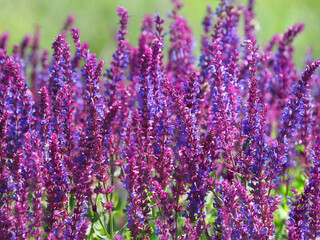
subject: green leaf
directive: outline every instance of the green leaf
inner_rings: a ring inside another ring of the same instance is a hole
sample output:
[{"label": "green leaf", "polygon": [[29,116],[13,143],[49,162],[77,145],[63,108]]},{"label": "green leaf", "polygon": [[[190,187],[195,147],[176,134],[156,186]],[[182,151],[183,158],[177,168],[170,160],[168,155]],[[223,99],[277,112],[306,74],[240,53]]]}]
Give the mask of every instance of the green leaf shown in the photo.
[{"label": "green leaf", "polygon": [[302,144],[298,144],[300,145],[296,145],[295,148],[295,149],[298,154],[303,153],[304,153],[305,149],[305,146]]},{"label": "green leaf", "polygon": [[128,223],[127,222],[121,227],[122,228],[118,230],[115,234],[115,235],[119,234],[126,229]]}]

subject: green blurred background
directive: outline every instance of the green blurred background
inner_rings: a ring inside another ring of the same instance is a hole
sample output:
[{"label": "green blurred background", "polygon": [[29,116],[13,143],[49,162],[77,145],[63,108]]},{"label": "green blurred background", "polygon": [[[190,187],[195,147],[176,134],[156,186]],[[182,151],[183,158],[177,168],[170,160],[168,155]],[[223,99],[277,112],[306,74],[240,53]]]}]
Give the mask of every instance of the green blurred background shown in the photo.
[{"label": "green blurred background", "polygon": [[[115,44],[114,37],[117,30],[117,24],[118,20],[116,11],[117,5],[121,5],[128,9],[131,16],[129,30],[129,38],[132,43],[136,45],[140,28],[140,23],[144,14],[149,13],[151,14],[159,11],[162,17],[166,19],[168,23],[167,15],[171,10],[172,5],[169,0],[67,0],[0,0],[0,33],[6,30],[10,32],[10,42],[9,49],[16,43],[20,43],[24,35],[34,32],[34,28],[36,24],[40,24],[41,38],[41,48],[50,48],[53,40],[62,28],[68,14],[73,12],[76,17],[75,27],[80,28],[81,40],[89,42],[91,51],[98,53],[99,57],[109,62],[116,45]],[[304,64],[304,57],[307,46],[312,46],[314,50],[314,57],[320,58],[320,46],[319,42],[320,34],[320,0],[257,0],[256,7],[257,18],[260,28],[258,32],[258,42],[262,45],[267,42],[274,33],[281,33],[294,22],[301,22],[305,23],[305,31],[295,40],[294,44],[296,47],[295,60],[301,68]],[[205,12],[205,6],[209,4],[216,6],[218,0],[184,0],[184,7],[181,12],[187,18],[190,25],[193,29],[195,39],[198,43],[202,33],[201,22]],[[196,54],[199,55],[199,47],[198,45]],[[240,0],[243,3],[247,1]],[[165,29],[168,30],[168,24]]]}]

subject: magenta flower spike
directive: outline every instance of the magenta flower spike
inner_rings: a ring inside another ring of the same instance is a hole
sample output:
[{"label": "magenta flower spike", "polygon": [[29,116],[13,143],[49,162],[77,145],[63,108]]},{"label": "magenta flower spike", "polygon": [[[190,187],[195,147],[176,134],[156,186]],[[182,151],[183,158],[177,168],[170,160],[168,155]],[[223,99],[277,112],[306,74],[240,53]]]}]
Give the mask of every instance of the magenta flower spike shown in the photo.
[{"label": "magenta flower spike", "polygon": [[178,1],[172,1],[174,5],[174,9],[171,16],[172,20],[170,27],[170,41],[169,58],[167,66],[169,81],[173,83],[176,86],[181,89],[184,83],[188,79],[185,77],[185,73],[191,73],[194,69],[193,65],[194,63],[193,48],[193,44],[192,31],[188,25],[187,21],[183,17],[179,15],[179,11],[182,7],[182,2]]},{"label": "magenta flower spike", "polygon": [[10,35],[9,36],[9,32],[5,32],[1,34],[0,37],[0,48],[4,50],[7,50],[7,47]]},{"label": "magenta flower spike", "polygon": [[245,39],[256,39],[256,32],[255,34],[257,21],[255,18],[255,14],[254,10],[255,4],[256,6],[255,0],[248,0],[248,2],[247,6],[243,9],[244,13],[245,21],[244,19],[245,29]]},{"label": "magenta flower spike", "polygon": [[111,67],[107,69],[106,78],[107,76],[108,81],[105,86],[106,86],[106,95],[107,105],[109,106],[115,102],[118,99],[117,92],[118,85],[122,85],[125,78],[124,73],[128,66],[129,62],[129,52],[125,37],[127,34],[128,19],[130,16],[127,11],[127,10],[120,6],[117,9],[120,20],[119,22],[120,26],[117,36],[117,42],[118,46],[117,49],[113,55],[113,60],[111,63]]}]

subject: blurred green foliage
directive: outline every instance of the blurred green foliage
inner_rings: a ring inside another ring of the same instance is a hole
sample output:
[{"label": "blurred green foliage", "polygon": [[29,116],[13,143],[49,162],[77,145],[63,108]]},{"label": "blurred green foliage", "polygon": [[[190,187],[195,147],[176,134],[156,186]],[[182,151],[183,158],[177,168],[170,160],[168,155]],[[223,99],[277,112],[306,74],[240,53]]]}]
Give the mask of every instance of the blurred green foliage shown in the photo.
[{"label": "blurred green foliage", "polygon": [[[10,41],[10,50],[12,45],[21,41],[24,35],[34,32],[35,25],[39,24],[41,31],[41,48],[49,48],[55,37],[61,29],[69,13],[74,13],[76,17],[75,27],[80,28],[81,40],[89,42],[91,46],[91,51],[98,53],[99,57],[109,62],[115,47],[115,42],[114,40],[117,29],[117,24],[118,20],[116,11],[117,5],[121,5],[128,9],[131,16],[129,30],[129,38],[132,44],[137,44],[138,35],[140,31],[140,24],[144,14],[148,13],[152,14],[159,11],[162,17],[168,21],[167,15],[171,10],[171,6],[170,0],[89,0],[57,0],[53,1],[41,0],[0,0],[0,32],[9,31],[11,36]],[[306,23],[305,30],[302,35],[298,37],[294,44],[296,48],[295,61],[302,67],[304,63],[304,59],[305,51],[308,46],[314,46],[314,57],[320,57],[320,45],[318,44],[320,35],[320,28],[318,25],[320,18],[320,0],[309,0],[305,1],[297,0],[257,0],[256,7],[258,26],[258,35],[259,43],[262,45],[268,41],[274,33],[281,33],[294,22],[302,22]],[[187,19],[194,32],[195,40],[199,42],[202,31],[201,22],[208,4],[217,5],[218,0],[184,0],[185,5],[181,12]],[[200,48],[196,47],[198,56]],[[245,3],[245,0],[240,0],[241,3]],[[168,23],[165,28],[168,30]]]}]

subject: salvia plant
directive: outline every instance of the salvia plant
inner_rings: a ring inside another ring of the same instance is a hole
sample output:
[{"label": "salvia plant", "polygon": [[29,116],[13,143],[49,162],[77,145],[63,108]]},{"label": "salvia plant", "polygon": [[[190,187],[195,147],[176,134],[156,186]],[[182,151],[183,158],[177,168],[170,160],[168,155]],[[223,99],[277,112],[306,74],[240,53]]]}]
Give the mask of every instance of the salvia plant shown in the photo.
[{"label": "salvia plant", "polygon": [[[126,36],[129,14],[123,7],[118,7],[119,29],[116,36],[117,44],[111,63],[107,66],[90,51],[88,43],[81,42],[79,30],[71,27],[75,17],[70,14],[60,34],[54,39],[51,51],[39,49],[39,29],[32,35],[28,35],[8,53],[9,34],[5,31],[0,38],[0,239],[189,239],[316,239],[320,237],[320,121],[319,60],[313,60],[312,51],[308,48],[305,70],[300,74],[293,60],[293,40],[302,32],[304,25],[296,22],[281,34],[277,34],[262,48],[256,42],[254,0],[249,0],[247,5],[232,5],[225,0],[221,0],[216,11],[209,6],[203,21],[200,60],[195,57],[192,31],[184,17],[180,15],[181,2],[174,0],[168,30],[164,31],[164,21],[159,14],[146,16],[143,20],[138,46],[132,46]],[[244,23],[244,30],[238,29],[242,18]],[[73,38],[72,50],[68,40],[68,36]],[[168,47],[163,45],[167,37]]]}]

